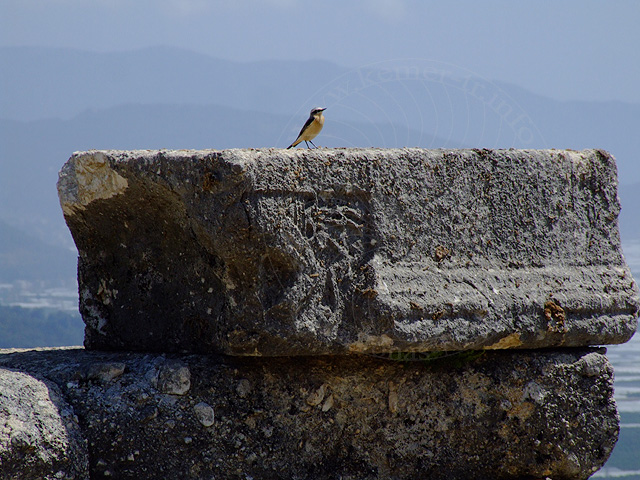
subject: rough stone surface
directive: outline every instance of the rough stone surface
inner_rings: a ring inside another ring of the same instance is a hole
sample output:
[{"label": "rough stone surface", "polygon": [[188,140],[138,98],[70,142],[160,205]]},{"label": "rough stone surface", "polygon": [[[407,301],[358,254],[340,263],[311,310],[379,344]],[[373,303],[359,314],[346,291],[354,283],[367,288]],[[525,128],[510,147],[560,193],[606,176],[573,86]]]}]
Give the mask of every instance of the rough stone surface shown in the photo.
[{"label": "rough stone surface", "polygon": [[[601,349],[567,349],[539,351],[489,351],[472,361],[457,365],[449,356],[435,362],[397,362],[361,355],[276,358],[229,357],[210,355],[167,355],[69,350],[0,354],[0,371],[15,378],[2,384],[0,413],[6,427],[1,432],[3,469],[12,468],[24,459],[49,458],[51,442],[31,441],[55,427],[68,434],[71,416],[57,413],[74,411],[87,442],[90,478],[254,479],[522,479],[527,478],[586,479],[606,461],[617,439],[619,420],[613,398],[612,369]],[[157,374],[167,363],[190,371],[190,389],[182,395],[167,394],[158,388]],[[73,435],[61,436],[56,448],[65,450],[67,462],[76,462],[77,479],[86,471],[86,446]],[[7,440],[17,429],[6,425],[19,419],[26,424],[39,422],[23,442]],[[106,378],[86,373],[124,363],[124,373]],[[44,416],[21,414],[28,404],[41,412],[40,399],[57,408]],[[56,394],[52,404],[45,396],[24,391],[26,383]],[[49,474],[41,469],[41,478],[53,478],[60,467],[54,466]]]},{"label": "rough stone surface", "polygon": [[174,360],[172,361],[168,361],[159,367],[157,375],[156,385],[159,391],[166,394],[183,395],[189,391],[191,384],[190,380],[191,376],[189,368],[182,362],[178,360]]},{"label": "rough stone surface", "polygon": [[56,384],[41,377],[20,371],[0,368],[0,479],[38,480],[79,479],[88,479],[89,466],[87,446],[73,409],[65,400]]},{"label": "rough stone surface", "polygon": [[329,149],[287,151],[271,149],[212,151],[93,151],[74,154],[61,171],[58,186],[61,205],[79,251],[80,306],[87,327],[85,344],[88,348],[188,352],[214,352],[241,355],[335,354],[373,352],[524,348],[619,343],[627,340],[636,329],[638,292],[621,252],[617,220],[619,209],[615,161],[606,151],[513,150]]}]

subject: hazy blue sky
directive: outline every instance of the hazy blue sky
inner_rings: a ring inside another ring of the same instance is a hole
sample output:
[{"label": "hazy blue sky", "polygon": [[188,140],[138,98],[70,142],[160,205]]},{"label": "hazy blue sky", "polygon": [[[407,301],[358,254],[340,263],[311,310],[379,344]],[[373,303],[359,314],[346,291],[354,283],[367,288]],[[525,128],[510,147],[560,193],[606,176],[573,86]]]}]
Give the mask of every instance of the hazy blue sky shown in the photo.
[{"label": "hazy blue sky", "polygon": [[221,58],[245,61],[280,59],[325,59],[352,68],[375,62],[412,58],[448,63],[490,79],[509,82],[558,99],[610,100],[615,99],[640,103],[640,1],[571,0],[567,1],[470,0],[430,1],[393,0],[350,1],[340,0],[303,1],[286,0],[0,0],[0,45],[25,45],[71,47],[88,50],[109,51],[161,45],[179,46]]}]

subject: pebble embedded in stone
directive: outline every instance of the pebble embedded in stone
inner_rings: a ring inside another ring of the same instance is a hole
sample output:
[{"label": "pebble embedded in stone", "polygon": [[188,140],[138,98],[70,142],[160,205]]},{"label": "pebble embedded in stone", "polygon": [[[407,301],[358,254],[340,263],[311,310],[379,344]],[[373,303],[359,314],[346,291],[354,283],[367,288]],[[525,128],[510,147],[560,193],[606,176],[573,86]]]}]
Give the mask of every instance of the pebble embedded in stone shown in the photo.
[{"label": "pebble embedded in stone", "polygon": [[98,362],[90,365],[87,371],[87,379],[92,380],[96,380],[103,383],[107,383],[122,375],[125,371],[126,365],[121,362]]},{"label": "pebble embedded in stone", "polygon": [[215,420],[214,410],[210,405],[205,402],[200,402],[194,406],[194,409],[196,417],[201,424],[206,427],[209,427],[213,425]]},{"label": "pebble embedded in stone", "polygon": [[246,398],[250,392],[251,390],[251,386],[250,382],[246,379],[241,379],[236,387],[236,391],[238,395],[242,398]]},{"label": "pebble embedded in stone", "polygon": [[184,395],[189,391],[191,383],[190,380],[190,372],[186,364],[180,361],[167,361],[160,368],[158,375],[158,390],[163,393],[175,395]]}]

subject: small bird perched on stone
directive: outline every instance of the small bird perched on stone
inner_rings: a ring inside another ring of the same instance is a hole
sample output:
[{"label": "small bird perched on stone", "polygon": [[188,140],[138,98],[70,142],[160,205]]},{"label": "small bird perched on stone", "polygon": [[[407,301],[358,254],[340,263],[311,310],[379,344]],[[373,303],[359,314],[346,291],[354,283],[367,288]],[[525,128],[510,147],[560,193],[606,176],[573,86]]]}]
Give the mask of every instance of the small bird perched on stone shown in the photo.
[{"label": "small bird perched on stone", "polygon": [[327,109],[325,108],[316,107],[311,110],[309,117],[305,123],[296,139],[287,149],[294,147],[303,141],[304,141],[309,149],[309,142],[316,148],[318,147],[311,141],[320,133],[324,124],[324,120],[323,111]]}]

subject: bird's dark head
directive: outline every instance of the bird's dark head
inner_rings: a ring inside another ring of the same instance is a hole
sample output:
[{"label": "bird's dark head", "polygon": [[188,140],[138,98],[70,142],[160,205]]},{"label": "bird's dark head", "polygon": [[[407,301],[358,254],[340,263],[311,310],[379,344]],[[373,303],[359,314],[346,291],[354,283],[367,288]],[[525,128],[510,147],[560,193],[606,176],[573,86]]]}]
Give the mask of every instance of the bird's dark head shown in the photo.
[{"label": "bird's dark head", "polygon": [[314,116],[320,114],[325,110],[326,110],[326,107],[315,107],[317,108],[313,108],[310,113],[310,116]]}]

